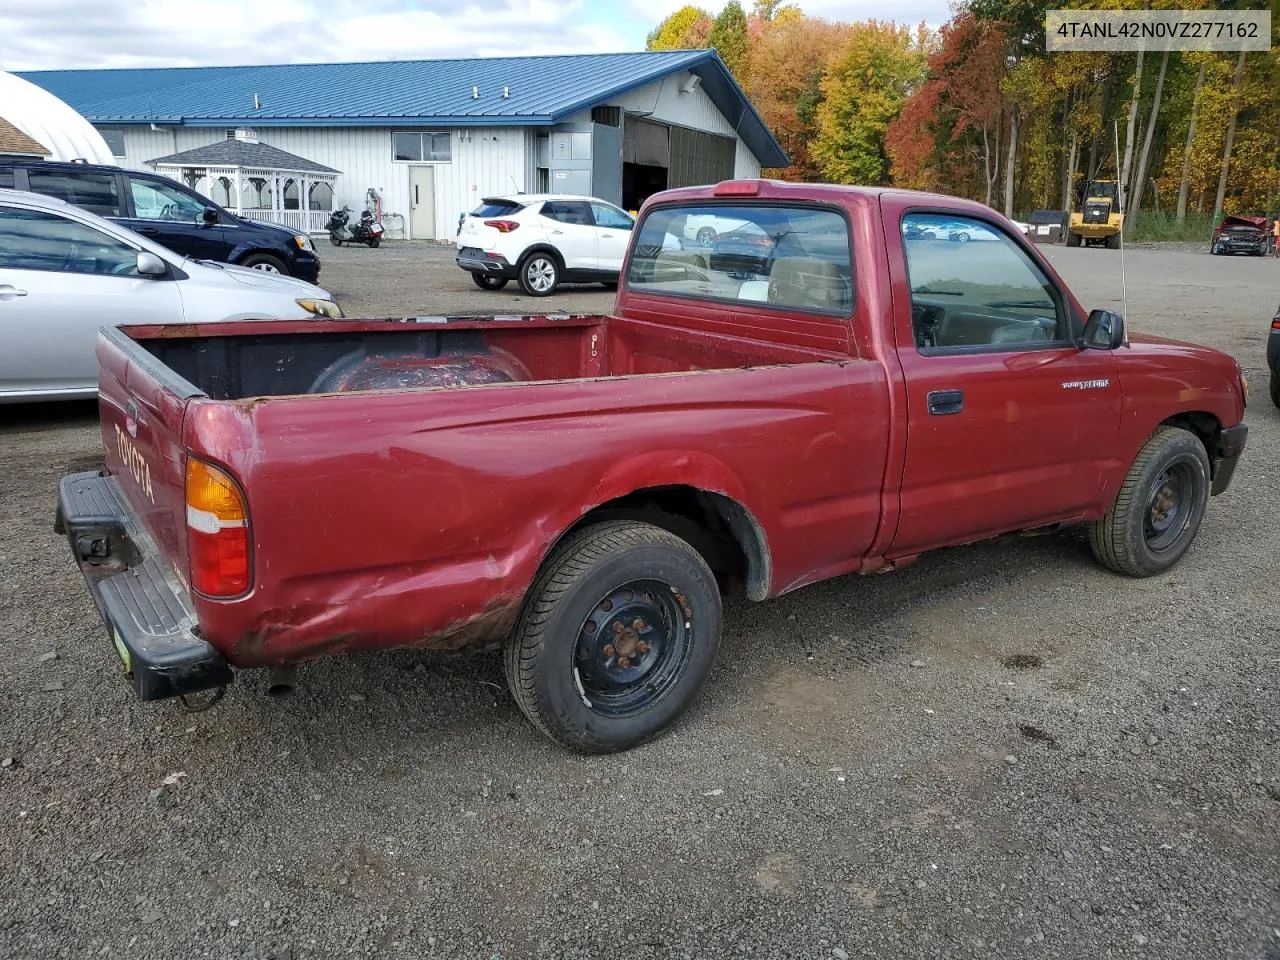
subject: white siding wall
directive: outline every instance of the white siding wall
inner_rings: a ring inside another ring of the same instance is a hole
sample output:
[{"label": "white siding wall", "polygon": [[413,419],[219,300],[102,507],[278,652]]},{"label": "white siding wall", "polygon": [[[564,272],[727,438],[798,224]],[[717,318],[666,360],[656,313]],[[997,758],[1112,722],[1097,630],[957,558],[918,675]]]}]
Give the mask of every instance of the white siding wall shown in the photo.
[{"label": "white siding wall", "polygon": [[669,123],[730,137],[737,135],[733,126],[699,85],[692,93],[683,93],[680,89],[691,77],[691,73],[683,72],[614,99],[609,102],[620,106],[626,111],[645,115],[647,119]]},{"label": "white siding wall", "polygon": [[[391,128],[360,128],[326,127],[284,128],[261,127],[257,129],[259,141],[341,171],[336,188],[335,203],[363,210],[367,188],[376,187],[381,195],[388,231],[409,230],[409,164],[393,161]],[[525,128],[475,128],[452,130],[452,162],[435,164],[435,237],[453,239],[459,213],[473,208],[481,197],[492,194],[534,189],[531,168],[526,163],[528,132]],[[126,157],[120,161],[122,166],[147,171],[149,160],[216,142],[226,136],[223,128],[163,128],[154,132],[147,126],[125,126]],[[398,213],[404,220],[389,215]]]},{"label": "white siding wall", "polygon": [[759,178],[761,171],[761,163],[742,140],[737,140],[736,145],[734,177],[738,179],[750,179]]}]

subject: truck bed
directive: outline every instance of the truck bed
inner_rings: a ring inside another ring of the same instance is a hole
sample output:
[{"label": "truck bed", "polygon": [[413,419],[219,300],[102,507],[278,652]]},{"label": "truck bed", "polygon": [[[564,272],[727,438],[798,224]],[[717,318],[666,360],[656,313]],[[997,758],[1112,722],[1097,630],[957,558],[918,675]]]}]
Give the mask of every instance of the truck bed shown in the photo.
[{"label": "truck bed", "polygon": [[424,389],[696,371],[812,361],[823,357],[819,351],[637,320],[582,315],[562,316],[427,318],[369,321],[272,321],[175,327],[129,326],[126,333],[165,366],[214,400],[419,388]]}]

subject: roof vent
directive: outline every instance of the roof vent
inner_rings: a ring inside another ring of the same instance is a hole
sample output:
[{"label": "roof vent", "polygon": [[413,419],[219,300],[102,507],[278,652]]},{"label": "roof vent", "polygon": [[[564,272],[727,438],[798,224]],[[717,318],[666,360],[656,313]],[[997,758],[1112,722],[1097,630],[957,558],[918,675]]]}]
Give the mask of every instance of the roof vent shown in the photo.
[{"label": "roof vent", "polygon": [[509,87],[504,85],[503,89],[502,96],[505,99],[510,97]]},{"label": "roof vent", "polygon": [[480,93],[479,95],[479,90],[478,86],[473,86],[472,91],[472,99],[479,99]]},{"label": "roof vent", "polygon": [[256,130],[249,128],[236,128],[229,139],[250,143],[257,143],[258,141]]}]

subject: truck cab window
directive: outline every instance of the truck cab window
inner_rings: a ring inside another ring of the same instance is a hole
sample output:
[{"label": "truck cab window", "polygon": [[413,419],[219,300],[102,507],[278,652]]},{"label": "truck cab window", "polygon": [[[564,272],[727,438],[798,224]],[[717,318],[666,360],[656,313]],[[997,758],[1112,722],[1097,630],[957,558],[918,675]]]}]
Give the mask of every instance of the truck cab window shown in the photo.
[{"label": "truck cab window", "polygon": [[1007,234],[992,225],[975,218],[910,213],[903,218],[901,229],[911,292],[913,332],[917,348],[926,353],[973,349],[1030,349],[1067,343],[1072,340],[1065,304],[1046,275]]},{"label": "truck cab window", "polygon": [[853,268],[847,223],[840,213],[822,208],[748,203],[659,206],[648,213],[640,226],[626,280],[632,292],[650,292],[708,300],[747,301],[789,310],[848,315],[853,309]]}]

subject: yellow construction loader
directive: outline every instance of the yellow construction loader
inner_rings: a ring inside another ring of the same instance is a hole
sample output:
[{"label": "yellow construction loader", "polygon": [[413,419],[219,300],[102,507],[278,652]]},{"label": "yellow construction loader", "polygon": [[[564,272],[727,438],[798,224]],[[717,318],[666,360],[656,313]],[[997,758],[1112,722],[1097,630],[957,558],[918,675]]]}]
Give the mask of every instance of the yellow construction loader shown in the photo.
[{"label": "yellow construction loader", "polygon": [[1071,213],[1066,244],[1075,248],[1084,245],[1104,245],[1110,249],[1119,248],[1124,215],[1120,207],[1118,183],[1114,180],[1093,180],[1088,183],[1080,208]]}]

